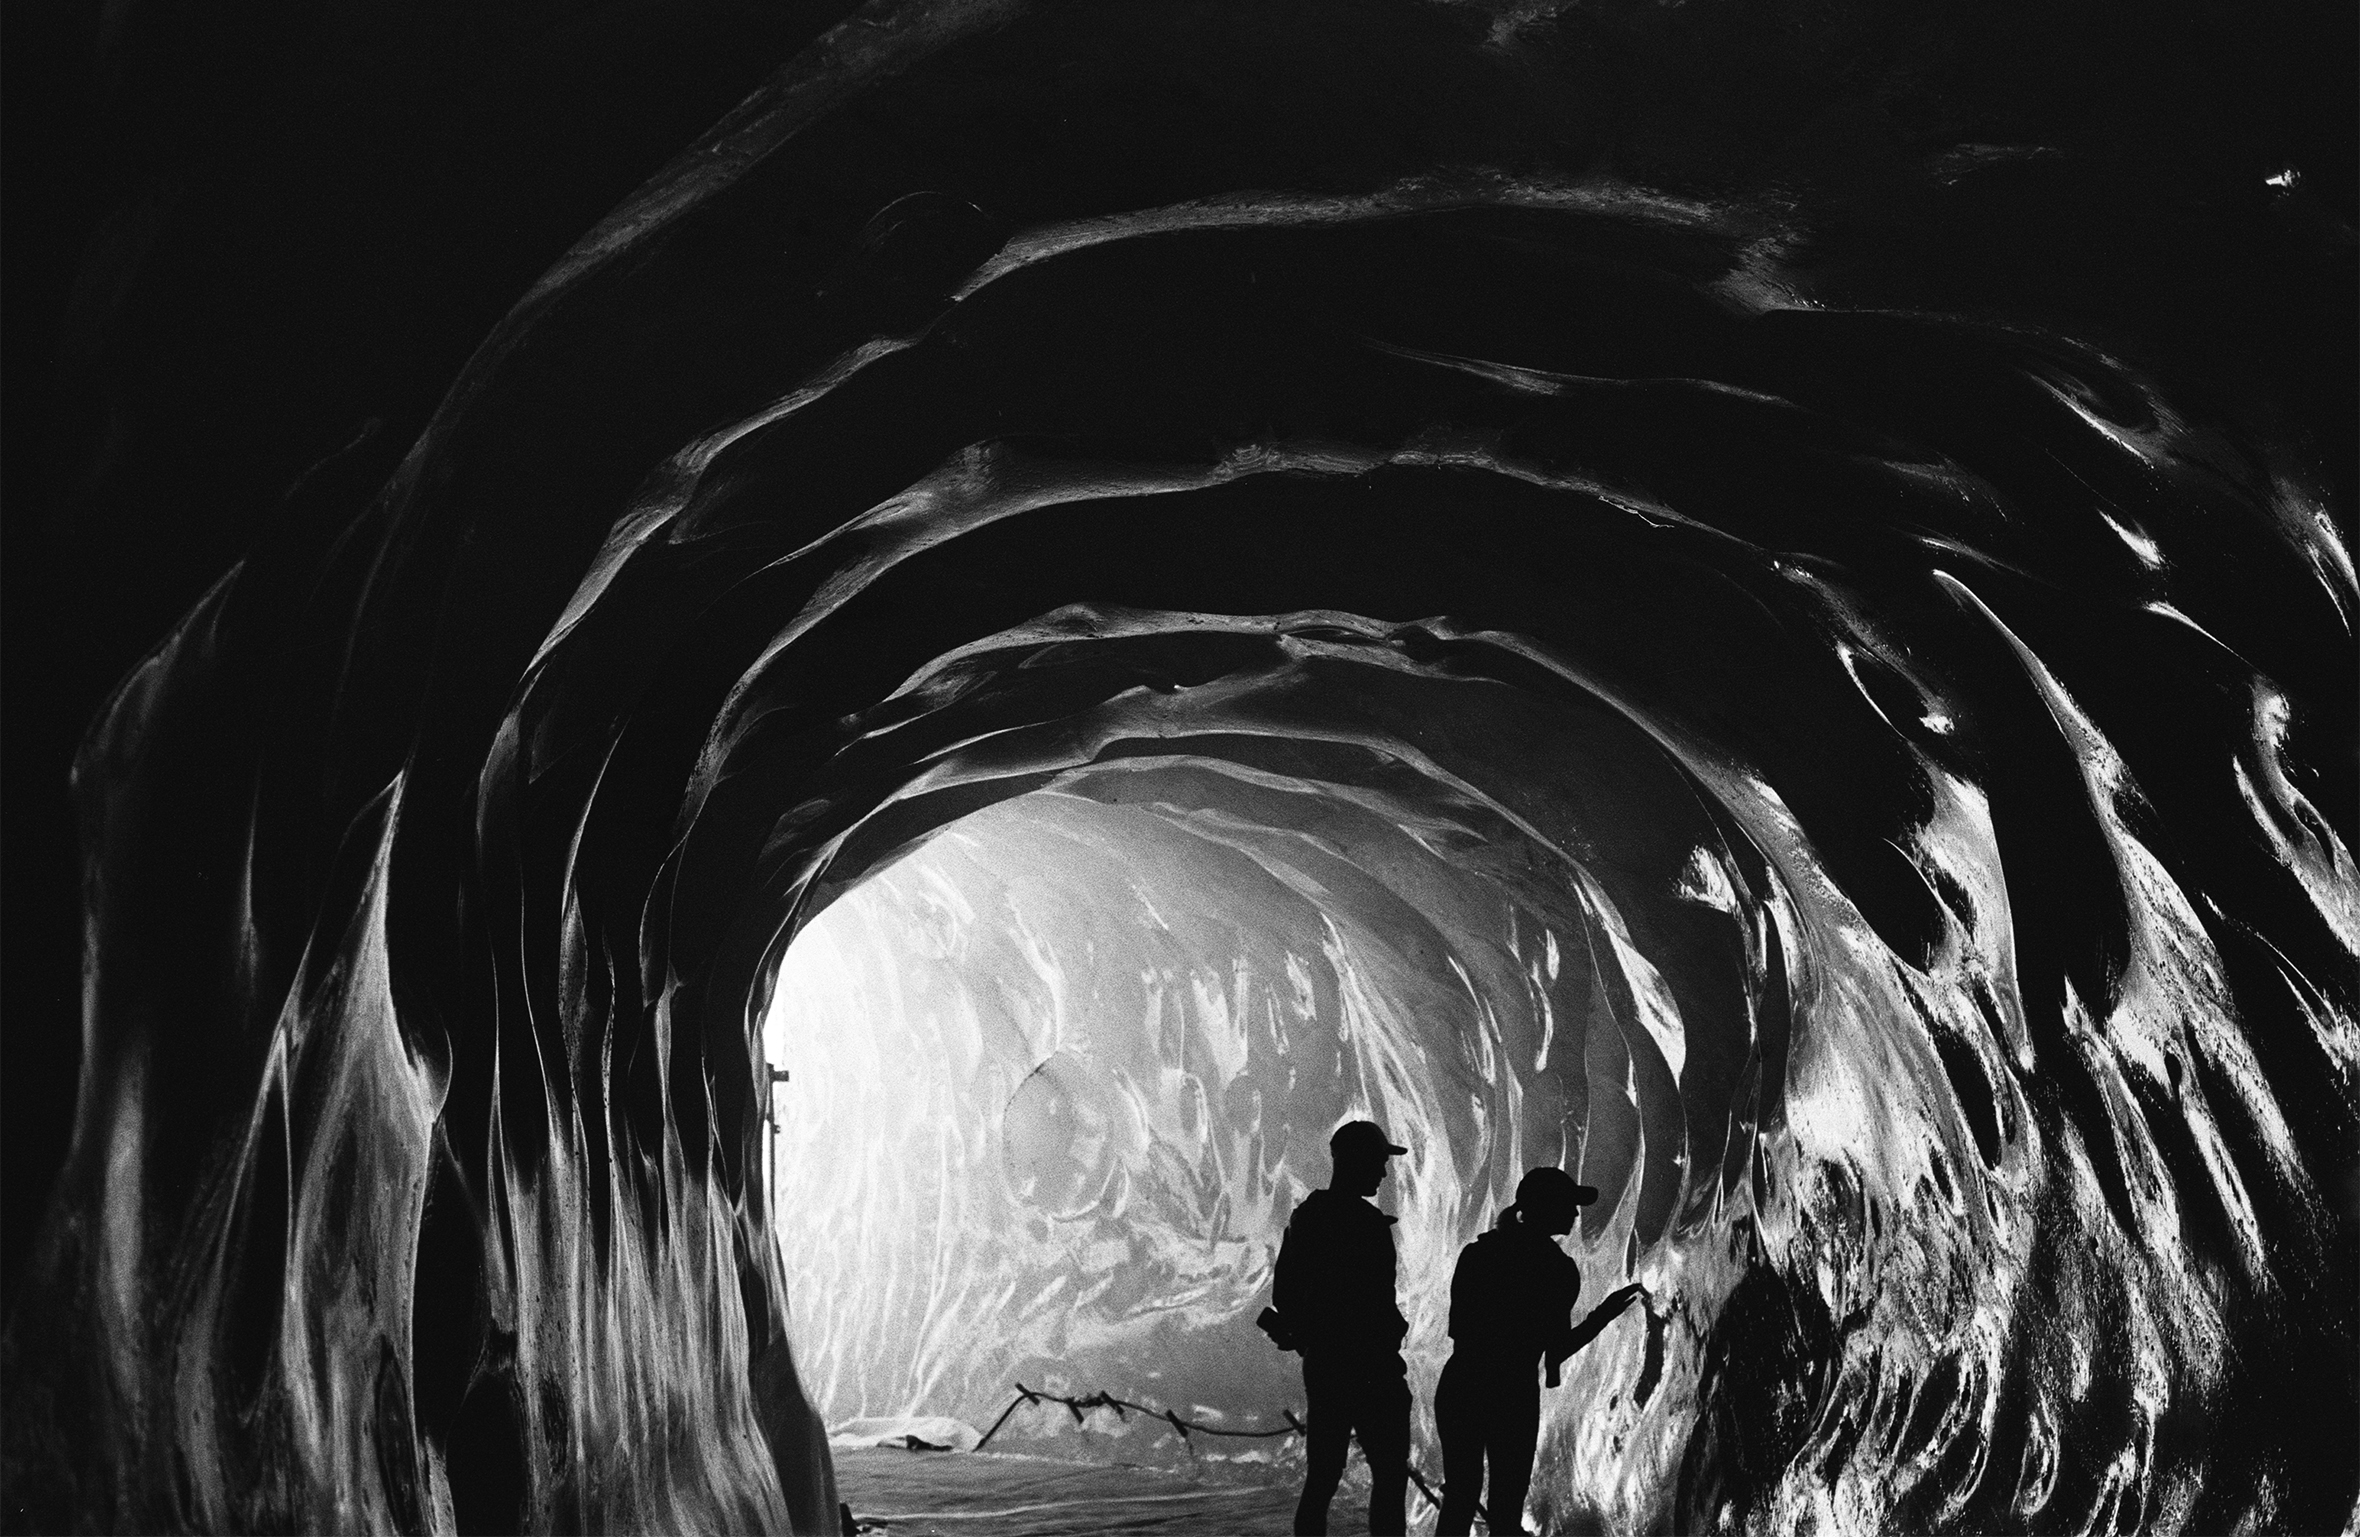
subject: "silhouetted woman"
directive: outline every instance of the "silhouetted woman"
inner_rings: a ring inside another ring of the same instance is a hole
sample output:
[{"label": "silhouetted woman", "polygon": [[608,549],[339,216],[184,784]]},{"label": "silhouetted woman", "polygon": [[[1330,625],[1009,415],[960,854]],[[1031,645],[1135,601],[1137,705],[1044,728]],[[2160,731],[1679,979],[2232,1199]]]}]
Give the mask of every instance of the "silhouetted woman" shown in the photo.
[{"label": "silhouetted woman", "polygon": [[1454,1351],[1440,1378],[1435,1412],[1443,1452],[1445,1489],[1436,1537],[1462,1537],[1470,1531],[1489,1463],[1491,1496],[1486,1504],[1492,1533],[1520,1533],[1539,1427],[1539,1369],[1546,1356],[1549,1386],[1557,1386],[1559,1365],[1603,1329],[1644,1289],[1630,1284],[1611,1294],[1577,1326],[1569,1321],[1580,1284],[1580,1269],[1555,1241],[1572,1229],[1580,1206],[1598,1198],[1596,1189],[1578,1184],[1558,1168],[1529,1170],[1496,1227],[1463,1248],[1454,1274],[1450,1320]]}]

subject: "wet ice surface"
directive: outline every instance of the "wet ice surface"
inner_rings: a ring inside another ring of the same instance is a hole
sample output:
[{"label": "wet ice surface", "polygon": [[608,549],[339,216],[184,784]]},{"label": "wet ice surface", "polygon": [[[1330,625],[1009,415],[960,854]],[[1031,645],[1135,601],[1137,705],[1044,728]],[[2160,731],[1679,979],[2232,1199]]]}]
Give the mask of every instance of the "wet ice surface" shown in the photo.
[{"label": "wet ice surface", "polygon": [[[771,1002],[765,1049],[794,1076],[778,1098],[776,1201],[799,1373],[832,1433],[932,1414],[990,1426],[1019,1382],[1073,1396],[1105,1390],[1229,1433],[1268,1431],[1302,1403],[1299,1365],[1252,1327],[1294,1203],[1328,1179],[1327,1134],[1341,1120],[1373,1117],[1409,1148],[1376,1198],[1401,1223],[1395,1235],[1412,1386],[1427,1400],[1447,1352],[1444,1310],[1456,1253],[1505,1203],[1526,1166],[1569,1162],[1604,1189],[1644,1184],[1642,1147],[1682,1145],[1676,1083],[1652,1026],[1628,1038],[1597,1002],[1600,940],[1554,889],[1500,893],[1469,872],[1496,860],[1468,833],[1445,859],[1362,807],[1185,766],[1125,771],[1141,803],[1101,804],[1078,792],[1029,794],[971,815],[827,908],[787,952]],[[1086,1433],[1053,1408],[1019,1414],[995,1448],[1175,1468],[1192,1455],[1157,1419],[1095,1412]],[[1579,1120],[1588,1058],[1617,1087],[1631,1079],[1635,1051],[1643,1105],[1621,1098]],[[1601,1276],[1626,1260],[1635,1215],[1595,1236]],[[1220,1442],[1231,1453],[1294,1458],[1281,1444]],[[1421,1419],[1422,1455],[1440,1460]]]},{"label": "wet ice surface", "polygon": [[[900,1537],[1043,1537],[1114,1532],[1173,1534],[1276,1534],[1289,1532],[1297,1488],[1293,1486],[1113,1465],[1083,1464],[1025,1456],[913,1452],[886,1448],[835,1450],[839,1495],[864,1530]],[[1348,1486],[1331,1521],[1331,1530],[1347,1532],[1363,1529]]]}]

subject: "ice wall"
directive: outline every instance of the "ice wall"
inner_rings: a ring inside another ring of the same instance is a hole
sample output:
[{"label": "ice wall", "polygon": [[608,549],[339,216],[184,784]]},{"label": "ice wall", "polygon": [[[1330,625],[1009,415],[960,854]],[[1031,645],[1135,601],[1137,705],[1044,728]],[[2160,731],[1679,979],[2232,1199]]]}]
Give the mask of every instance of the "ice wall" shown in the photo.
[{"label": "ice wall", "polygon": [[[1214,1290],[1156,1315],[1209,1330],[1218,1285],[1187,1234],[1247,1232],[1302,1167],[1300,1129],[1357,1097],[1406,1123],[1431,1103],[1413,1272],[1426,1275],[1519,1163],[1566,1155],[1616,1193],[1579,1234],[1586,1270],[1646,1278],[1662,1305],[1617,1325],[1553,1401],[1535,1507],[1559,1525],[1800,1531],[2340,1528],[2355,1499],[2355,772],[2348,420],[2285,383],[2322,327],[2281,290],[2348,303],[2349,238],[2257,145],[2118,166],[2181,111],[2063,82],[2019,97],[1944,47],[1885,49],[1863,10],[1757,28],[1683,7],[1638,20],[1365,0],[1350,6],[879,4],[821,42],[575,246],[485,339],[391,477],[350,504],[292,503],[111,700],[79,759],[87,952],[79,1126],[9,1357],[9,1488],[58,1527],[828,1530],[830,1465],[792,1339],[809,1253],[782,1253],[765,1183],[761,1012],[796,937],[944,826],[1048,792],[1126,806],[1269,900],[1270,926],[1205,938],[1155,1018],[1205,1047],[1164,1052],[1140,986],[1125,1046],[1029,982],[1001,1010],[1023,1181],[1061,1213],[1120,1189],[1162,1246],[1067,1272],[1102,1353],[1130,1352],[1121,1275]],[[1334,1028],[1332,1083],[1262,1141],[1182,1080],[1243,1029],[1251,1085],[1256,998]],[[1034,936],[1126,922],[1002,872]],[[1864,160],[1824,92],[1868,48],[1857,110],[1899,115]],[[2197,235],[2234,245],[2243,288],[2188,277]],[[1254,788],[1183,793],[1170,759]],[[2199,325],[2191,291],[2245,306]],[[961,1242],[1030,1244],[977,1218]]]},{"label": "ice wall", "polygon": [[[1381,1203],[1396,1213],[1410,1357],[1429,1386],[1445,1350],[1438,1309],[1458,1243],[1493,1210],[1528,1158],[1579,1161],[1581,1025],[1548,1040],[1564,993],[1586,994],[1587,973],[1550,975],[1559,937],[1478,879],[1427,857],[1417,889],[1394,892],[1331,840],[1170,803],[1107,805],[1071,793],[1036,793],[969,815],[847,894],[800,933],[782,968],[765,1027],[766,1050],[796,1076],[781,1094],[776,1212],[796,1306],[791,1330],[816,1399],[830,1419],[942,1413],[990,1424],[1017,1381],[1079,1394],[1102,1388],[1237,1427],[1268,1428],[1302,1402],[1298,1364],[1251,1328],[1292,1205],[1329,1176],[1326,1133],[1343,1119],[1374,1114],[1409,1147]],[[1496,947],[1470,967],[1452,948],[1466,934]],[[1176,1458],[1188,1450],[1153,1427],[1136,1441]],[[1355,832],[1418,847],[1364,813]],[[1057,1428],[1056,1420],[1015,1424],[1012,1438]]]}]

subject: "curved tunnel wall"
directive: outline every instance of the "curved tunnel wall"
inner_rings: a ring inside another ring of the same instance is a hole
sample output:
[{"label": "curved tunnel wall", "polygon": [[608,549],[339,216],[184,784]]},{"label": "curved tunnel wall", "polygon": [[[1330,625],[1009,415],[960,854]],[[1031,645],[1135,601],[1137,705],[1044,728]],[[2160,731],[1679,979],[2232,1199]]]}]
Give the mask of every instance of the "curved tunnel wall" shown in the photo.
[{"label": "curved tunnel wall", "polygon": [[[782,1327],[790,1299],[759,1185],[759,1012],[796,922],[938,826],[1018,793],[1157,773],[1174,752],[1360,794],[1398,825],[1452,819],[1517,899],[1612,940],[1621,974],[1633,1102],[1682,1127],[1681,1159],[1642,1158],[1618,1261],[1673,1282],[1682,1307],[1590,1361],[1546,1453],[1543,1514],[1990,1527],[2343,1520],[2353,1483],[2332,1431],[2351,1422],[2351,1223],[2332,1205],[2354,1126],[2356,884],[2349,854],[2352,566],[2326,489],[2252,419],[2199,411],[2113,352],[2042,327],[1864,293],[1790,258],[1804,232],[1770,199],[1671,195],[1601,173],[1537,60],[1444,10],[1260,20],[1109,9],[894,12],[831,36],[579,246],[487,341],[391,484],[363,509],[294,504],[116,697],[83,757],[91,959],[79,1129],[42,1270],[65,1311],[42,1376],[55,1441],[11,1414],[12,1458],[89,1524],[827,1528],[827,1455]],[[1243,38],[1259,70],[1317,61],[1317,133],[1203,113],[1190,93]]]},{"label": "curved tunnel wall", "polygon": [[[1727,859],[1684,780],[1651,742],[1605,711],[1547,710],[1490,680],[1370,667],[1306,626],[1263,671],[1166,700],[1164,747],[1222,756],[1100,755],[1056,783],[962,817],[798,932],[771,996],[767,1049],[797,1075],[780,1099],[780,1211],[797,1345],[829,1420],[945,1412],[990,1421],[1014,1379],[1074,1392],[1118,1382],[1234,1424],[1261,1424],[1301,1395],[1293,1364],[1247,1329],[1294,1200],[1327,1180],[1326,1133],[1340,1119],[1373,1114],[1413,1147],[1395,1187],[1414,1380],[1429,1391],[1442,1363],[1450,1264],[1534,1163],[1564,1164],[1611,1193],[1592,1219],[1588,1248],[1618,1272],[1685,1215],[1693,1227],[1719,1207],[1723,1164],[1743,1175],[1756,1105],[1730,1090],[1760,1070],[1740,931],[1720,912],[1682,947],[1680,997],[1634,948],[1613,884],[1654,936],[1678,935],[1674,882],[1630,884],[1638,868],[1665,875],[1685,849],[1705,884]],[[1570,851],[1576,823],[1517,820],[1443,765],[1484,745],[1473,772],[1572,784],[1621,781],[1619,821]],[[1347,740],[1336,703],[1358,716],[1418,723],[1423,773]]]},{"label": "curved tunnel wall", "polygon": [[[1421,923],[1408,901],[1502,916],[1441,866],[1397,896],[1327,840],[1343,817],[1321,818],[1322,831],[1261,832],[1213,782],[1178,826],[1151,801],[1107,808],[1070,795],[1029,795],[972,815],[823,914],[790,951],[768,1039],[797,1076],[781,1096],[779,1219],[798,1358],[828,1419],[953,1413],[983,1427],[998,1417],[1014,1380],[1078,1395],[1109,1384],[1236,1427],[1263,1428],[1302,1397],[1295,1363],[1243,1325],[1266,1297],[1277,1241],[1296,1199],[1326,1181],[1325,1133],[1349,1113],[1377,1114],[1416,1149],[1392,1187],[1411,1311],[1432,1315],[1461,1231],[1533,1160],[1579,1159],[1581,1035],[1549,1040],[1547,932],[1528,922],[1514,970],[1475,950],[1481,982],[1451,966],[1468,927],[1462,911]],[[1078,1444],[1129,1460],[1185,1457],[1169,1427],[1106,1420]],[[1065,1431],[1063,1411],[1011,1424],[1002,1442]],[[1420,1317],[1410,1353],[1430,1386],[1432,1317]],[[1632,1146],[1600,1137],[1598,1162],[1627,1174]],[[1213,1442],[1206,1452],[1294,1450]]]}]

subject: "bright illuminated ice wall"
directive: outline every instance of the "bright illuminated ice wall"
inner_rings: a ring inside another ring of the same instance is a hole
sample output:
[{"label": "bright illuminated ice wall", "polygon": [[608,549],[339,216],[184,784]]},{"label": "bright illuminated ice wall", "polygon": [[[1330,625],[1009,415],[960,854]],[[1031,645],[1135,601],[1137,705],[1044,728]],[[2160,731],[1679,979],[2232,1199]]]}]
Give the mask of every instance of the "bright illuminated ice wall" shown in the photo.
[{"label": "bright illuminated ice wall", "polygon": [[[1578,1162],[1586,1117],[1582,1002],[1592,993],[1580,918],[1537,914],[1483,875],[1484,850],[1445,851],[1387,819],[1319,793],[1254,784],[1206,766],[1172,765],[1131,805],[1054,792],[1022,796],[968,816],[851,891],[804,929],[786,956],[765,1030],[769,1055],[794,1074],[779,1096],[778,1190],[797,1353],[827,1419],[944,1413],[987,1424],[1020,1381],[1061,1391],[1105,1390],[1231,1425],[1275,1424],[1281,1407],[1302,1405],[1297,1358],[1277,1352],[1252,1325],[1292,1206],[1328,1178],[1327,1133],[1348,1115],[1375,1115],[1410,1149],[1377,1199],[1395,1214],[1413,1376],[1425,1397],[1443,1360],[1449,1267],[1530,1162]],[[1597,1158],[1628,1163],[1632,1105],[1605,1116]],[[1122,1455],[1183,1454],[1166,1429],[1141,1427]],[[1228,1441],[1208,1449],[1286,1454],[1287,1443]],[[1028,1410],[1005,1435],[1055,1428],[1050,1415]]]}]

